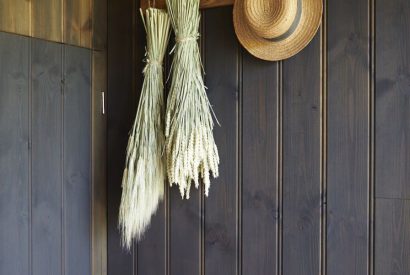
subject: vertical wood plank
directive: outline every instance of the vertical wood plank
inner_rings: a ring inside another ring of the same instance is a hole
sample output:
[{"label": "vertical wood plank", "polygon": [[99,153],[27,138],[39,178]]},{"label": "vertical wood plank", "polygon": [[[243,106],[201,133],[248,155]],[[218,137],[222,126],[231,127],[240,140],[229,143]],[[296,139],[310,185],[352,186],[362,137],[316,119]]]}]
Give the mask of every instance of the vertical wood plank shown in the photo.
[{"label": "vertical wood plank", "polygon": [[62,91],[61,87],[62,71],[62,45],[33,38],[32,47],[32,148],[32,248],[33,258],[32,275],[55,274],[60,274],[62,267],[62,248],[61,244],[62,232],[62,213],[61,209],[62,201],[62,112]]},{"label": "vertical wood plank", "polygon": [[165,275],[166,273],[167,236],[166,235],[166,205],[163,201],[159,206],[157,211],[152,218],[149,228],[145,234],[142,240],[138,243],[137,264],[137,272],[134,274],[161,275]]},{"label": "vertical wood plank", "polygon": [[191,196],[189,200],[182,200],[178,188],[174,186],[174,187],[170,189],[170,275],[196,275],[200,274],[200,269],[201,257],[200,253],[201,243],[201,203],[200,199],[201,193],[199,190],[193,189],[191,191]]},{"label": "vertical wood plank", "polygon": [[90,94],[91,88],[91,51],[86,49],[70,46],[64,46],[64,104],[63,108],[64,132],[63,138],[64,154],[63,162],[64,168],[63,174],[64,184],[64,237],[64,261],[65,265],[64,269],[66,275],[90,274],[91,270],[91,254],[91,227],[90,223],[91,219],[91,158],[91,149],[90,145],[91,137],[91,126],[90,122],[91,110]]},{"label": "vertical wood plank", "polygon": [[410,256],[410,240],[409,236],[410,220],[410,201],[397,199],[380,199],[382,198],[376,200],[376,234],[375,273],[376,275],[399,274],[410,274],[410,261],[408,260]]},{"label": "vertical wood plank", "polygon": [[243,119],[242,136],[242,144],[243,156],[242,160],[243,174],[242,206],[243,210],[242,224],[242,254],[243,275],[277,274],[278,262],[278,229],[280,216],[278,204],[279,188],[278,182],[279,138],[279,82],[278,75],[279,63],[261,61],[253,57],[244,50],[243,54],[242,89],[243,94],[242,115]]},{"label": "vertical wood plank", "polygon": [[107,207],[106,178],[106,165],[107,161],[106,154],[106,108],[105,103],[107,91],[107,60],[106,51],[93,51],[92,68],[92,189],[92,255],[92,274],[103,275],[107,275],[107,219],[106,215]]},{"label": "vertical wood plank", "polygon": [[410,77],[409,33],[410,3],[404,0],[384,1],[376,0],[376,93],[375,97],[376,115],[375,121],[376,125],[375,142],[376,158],[375,162],[376,198],[376,206],[375,274],[410,274],[409,255],[410,248],[409,237],[409,218],[410,206],[408,200],[410,196],[410,189],[408,183],[410,179],[410,153],[408,145],[410,141],[410,127],[408,122],[410,105],[409,85]]},{"label": "vertical wood plank", "polygon": [[93,0],[92,5],[92,48],[99,50],[106,49],[107,43],[107,0]]},{"label": "vertical wood plank", "polygon": [[134,25],[134,21],[136,17],[133,1],[108,1],[108,35],[109,39],[107,42],[108,60],[108,71],[107,118],[107,140],[108,144],[107,151],[107,192],[109,195],[107,203],[108,207],[108,274],[133,274],[133,254],[122,249],[120,243],[120,237],[118,229],[118,214],[121,196],[121,182],[125,161],[125,154],[129,130],[131,129],[137,103],[135,94],[138,89],[134,89],[134,76],[142,83],[141,71],[133,72],[133,63],[141,62],[142,58],[134,58],[134,36],[135,36],[141,48],[144,44],[143,40],[144,35],[140,32],[135,32]]},{"label": "vertical wood plank", "polygon": [[0,244],[0,274],[29,274],[29,243],[30,217],[29,154],[29,42],[27,38],[8,34],[0,33],[0,150]]},{"label": "vertical wood plank", "polygon": [[92,39],[91,35],[92,31],[92,19],[91,0],[71,0],[69,1],[64,1],[64,43],[86,47],[90,48],[92,43]]},{"label": "vertical wood plank", "polygon": [[376,103],[376,139],[376,193],[378,197],[410,199],[410,125],[409,121],[410,115],[410,95],[409,91],[410,79],[410,27],[409,23],[410,17],[410,2],[406,0],[398,0],[386,1],[376,0]]},{"label": "vertical wood plank", "polygon": [[369,2],[365,0],[358,0],[341,1],[329,0],[328,5],[328,111],[327,117],[328,125],[327,138],[328,142],[327,167],[327,207],[328,211],[327,224],[327,272],[332,275],[355,274],[367,274],[369,261],[369,189],[370,119],[369,115],[370,99],[369,24]]},{"label": "vertical wood plank", "polygon": [[30,1],[22,0],[2,0],[0,3],[0,31],[4,31],[14,33],[25,35],[30,35]]},{"label": "vertical wood plank", "polygon": [[320,164],[321,149],[320,138],[320,85],[321,81],[320,60],[320,31],[312,41],[302,52],[283,63],[283,274],[292,275],[310,275],[319,273],[320,255],[320,203],[321,199]]},{"label": "vertical wood plank", "polygon": [[62,23],[63,13],[63,0],[36,0],[31,2],[31,21],[32,35],[33,37],[45,39],[53,41],[62,42],[63,35],[62,32],[63,28]]},{"label": "vertical wood plank", "polygon": [[209,99],[220,122],[221,126],[216,125],[214,129],[215,141],[218,147],[221,163],[219,168],[221,173],[218,178],[212,180],[209,197],[205,199],[205,215],[204,256],[205,274],[214,275],[237,274],[238,244],[237,227],[238,183],[238,107],[239,91],[238,70],[238,44],[234,32],[231,15],[232,8],[221,8],[206,11],[203,20],[205,31],[202,38],[205,42],[203,50],[205,58],[204,63],[206,72],[205,79]]},{"label": "vertical wood plank", "polygon": [[[152,218],[151,223],[142,240],[138,243],[136,259],[137,263],[137,268],[135,275],[139,274],[156,275],[163,275],[167,274],[167,249],[168,245],[167,226],[167,215],[169,199],[169,190],[168,183],[164,182],[165,188],[164,201],[160,204],[156,213]],[[142,72],[146,64],[143,60],[145,53],[145,32],[143,28],[142,20],[138,13],[136,17],[136,32],[137,36],[135,42],[136,43],[134,52],[135,58],[134,70],[136,74],[135,89],[136,94],[134,96],[139,98],[143,81],[143,76]],[[165,68],[164,73],[164,79],[165,81],[167,76],[166,74],[167,70]],[[136,109],[139,99],[134,102]],[[168,63],[167,54],[164,63]],[[132,115],[133,119],[135,118],[135,110]],[[131,124],[129,126],[131,129]]]}]

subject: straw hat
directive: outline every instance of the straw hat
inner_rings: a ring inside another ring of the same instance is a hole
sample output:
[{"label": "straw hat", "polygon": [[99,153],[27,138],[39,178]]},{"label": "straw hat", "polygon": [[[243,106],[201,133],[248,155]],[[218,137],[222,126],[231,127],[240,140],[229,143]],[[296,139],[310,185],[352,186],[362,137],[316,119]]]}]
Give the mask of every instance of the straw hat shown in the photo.
[{"label": "straw hat", "polygon": [[243,46],[253,55],[261,59],[272,61],[280,60],[288,58],[298,53],[312,40],[320,25],[323,9],[322,0],[236,0],[234,5],[233,14],[233,18],[236,35]]}]

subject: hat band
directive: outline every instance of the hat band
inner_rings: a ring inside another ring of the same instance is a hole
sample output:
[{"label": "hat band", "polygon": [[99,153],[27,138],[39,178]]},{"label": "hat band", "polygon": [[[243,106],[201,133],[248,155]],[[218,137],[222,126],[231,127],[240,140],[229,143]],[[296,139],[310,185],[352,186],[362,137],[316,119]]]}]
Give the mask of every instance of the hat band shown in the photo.
[{"label": "hat band", "polygon": [[297,12],[293,22],[289,29],[284,33],[281,35],[277,37],[271,38],[263,38],[266,40],[274,42],[278,42],[287,38],[293,34],[299,24],[301,20],[302,14],[302,0],[298,0],[297,3]]}]

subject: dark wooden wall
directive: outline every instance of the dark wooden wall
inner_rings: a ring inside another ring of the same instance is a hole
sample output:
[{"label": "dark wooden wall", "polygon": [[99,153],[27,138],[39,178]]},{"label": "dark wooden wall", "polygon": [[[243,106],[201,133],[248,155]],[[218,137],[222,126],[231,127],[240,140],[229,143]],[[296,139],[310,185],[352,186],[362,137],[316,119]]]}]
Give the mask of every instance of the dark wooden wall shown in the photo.
[{"label": "dark wooden wall", "polygon": [[43,275],[47,274],[86,275],[106,275],[106,224],[105,169],[105,140],[104,119],[101,114],[100,95],[105,89],[105,56],[91,50],[8,33],[0,32],[0,275]]},{"label": "dark wooden wall", "polygon": [[120,185],[128,132],[134,117],[142,81],[144,35],[137,12],[138,2],[127,0],[109,0],[108,51],[109,94],[108,103],[108,274],[162,275],[273,274],[296,275],[406,275],[410,274],[410,96],[410,2],[406,0],[326,0],[322,27],[307,48],[293,58],[280,62],[265,62],[250,56],[238,43],[233,31],[231,7],[206,10],[202,18],[201,43],[209,97],[222,126],[215,128],[215,136],[221,155],[221,176],[213,181],[209,198],[204,199],[201,192],[194,192],[189,201],[181,201],[176,188],[167,189],[166,197],[144,239],[129,253],[121,250],[117,227],[117,218],[121,189]]}]

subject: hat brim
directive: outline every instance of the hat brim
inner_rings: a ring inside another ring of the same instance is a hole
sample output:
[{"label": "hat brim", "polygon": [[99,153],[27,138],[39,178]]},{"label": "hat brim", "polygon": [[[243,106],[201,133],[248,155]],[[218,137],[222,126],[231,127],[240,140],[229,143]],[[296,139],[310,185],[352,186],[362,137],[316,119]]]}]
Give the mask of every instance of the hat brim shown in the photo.
[{"label": "hat brim", "polygon": [[322,0],[301,0],[301,13],[299,18],[297,24],[290,33],[275,39],[268,39],[258,36],[249,26],[245,17],[243,2],[243,0],[236,0],[233,9],[233,17],[235,32],[241,44],[254,56],[263,60],[274,61],[286,59],[296,54],[308,45],[315,35],[320,25],[322,16],[323,8]]}]

